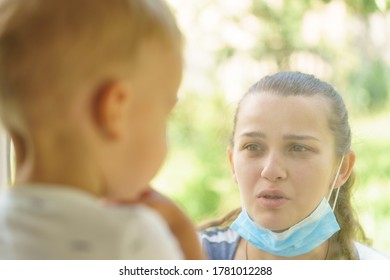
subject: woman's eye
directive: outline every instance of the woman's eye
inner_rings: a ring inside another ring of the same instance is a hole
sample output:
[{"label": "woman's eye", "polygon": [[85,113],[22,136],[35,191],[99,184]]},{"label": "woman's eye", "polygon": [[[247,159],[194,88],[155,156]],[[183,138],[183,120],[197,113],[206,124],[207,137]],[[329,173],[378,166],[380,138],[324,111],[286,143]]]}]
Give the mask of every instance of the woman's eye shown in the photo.
[{"label": "woman's eye", "polygon": [[310,149],[302,145],[296,145],[292,146],[291,150],[295,152],[303,152],[310,151]]},{"label": "woman's eye", "polygon": [[251,151],[260,151],[261,149],[261,147],[259,145],[255,144],[248,144],[244,146],[245,149]]}]

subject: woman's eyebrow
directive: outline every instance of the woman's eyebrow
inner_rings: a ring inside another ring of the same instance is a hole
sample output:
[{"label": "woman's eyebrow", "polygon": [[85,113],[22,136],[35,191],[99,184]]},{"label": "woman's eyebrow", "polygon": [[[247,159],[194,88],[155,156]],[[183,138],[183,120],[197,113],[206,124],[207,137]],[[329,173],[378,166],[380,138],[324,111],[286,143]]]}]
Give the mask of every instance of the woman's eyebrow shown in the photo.
[{"label": "woman's eyebrow", "polygon": [[239,137],[244,137],[261,138],[266,138],[266,137],[265,133],[264,133],[257,131],[251,131],[249,132],[244,132],[239,135]]},{"label": "woman's eyebrow", "polygon": [[300,134],[286,134],[288,135],[284,135],[283,138],[285,140],[311,140],[320,141],[319,139],[315,137],[310,135]]},{"label": "woman's eyebrow", "polygon": [[[283,136],[284,141],[285,140],[296,140],[294,141],[303,140],[311,140],[320,141],[319,139],[313,136],[305,134],[287,134]],[[247,132],[244,132],[239,135],[240,139],[242,137],[261,138],[266,138],[266,134],[262,132],[258,131],[251,131]]]}]

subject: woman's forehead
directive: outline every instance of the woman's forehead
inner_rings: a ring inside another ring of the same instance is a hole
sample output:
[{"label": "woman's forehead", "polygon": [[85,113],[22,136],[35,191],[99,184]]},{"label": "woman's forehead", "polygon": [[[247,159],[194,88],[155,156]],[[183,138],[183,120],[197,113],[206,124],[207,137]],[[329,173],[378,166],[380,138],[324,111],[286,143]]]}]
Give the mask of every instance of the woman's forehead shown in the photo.
[{"label": "woman's forehead", "polygon": [[318,115],[323,115],[324,117],[328,117],[330,113],[330,102],[326,97],[319,95],[313,95],[309,96],[301,95],[282,95],[265,92],[261,92],[248,95],[241,102],[239,110],[239,114],[246,113],[250,114],[255,113],[261,113],[264,111],[275,111],[279,113],[285,112],[291,115],[294,113],[308,114],[316,111]]},{"label": "woman's forehead", "polygon": [[264,93],[248,95],[240,106],[239,112],[237,116],[236,131],[241,130],[249,131],[251,130],[264,133],[276,131],[286,134],[306,133],[309,132],[324,134],[331,133],[329,126],[329,119],[330,109],[329,103],[325,98],[317,96],[282,96],[274,94]]}]

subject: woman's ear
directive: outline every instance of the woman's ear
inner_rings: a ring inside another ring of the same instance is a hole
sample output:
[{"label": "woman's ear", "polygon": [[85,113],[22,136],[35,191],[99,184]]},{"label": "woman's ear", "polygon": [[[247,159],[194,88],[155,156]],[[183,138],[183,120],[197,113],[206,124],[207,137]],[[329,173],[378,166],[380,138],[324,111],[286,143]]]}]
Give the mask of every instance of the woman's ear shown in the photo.
[{"label": "woman's ear", "polygon": [[128,85],[124,83],[114,81],[101,86],[96,92],[93,99],[93,111],[95,124],[100,132],[106,137],[113,139],[116,139],[121,136],[127,124],[129,104],[131,100],[131,92]]},{"label": "woman's ear", "polygon": [[233,181],[234,179],[235,183],[237,183],[237,179],[236,177],[234,165],[233,152],[233,150],[230,146],[228,149],[228,157],[230,166],[232,173]]},{"label": "woman's ear", "polygon": [[345,154],[340,170],[340,172],[336,181],[335,188],[339,188],[340,187],[347,181],[351,174],[355,163],[356,157],[354,152],[353,151],[349,151],[349,152]]}]

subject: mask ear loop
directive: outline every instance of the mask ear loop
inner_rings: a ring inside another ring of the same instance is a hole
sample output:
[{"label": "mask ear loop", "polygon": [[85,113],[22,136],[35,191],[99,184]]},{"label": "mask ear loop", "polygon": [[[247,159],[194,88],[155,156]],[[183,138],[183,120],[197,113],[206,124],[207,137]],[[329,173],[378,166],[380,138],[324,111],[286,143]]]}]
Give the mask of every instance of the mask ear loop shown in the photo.
[{"label": "mask ear loop", "polygon": [[[328,202],[330,199],[333,191],[338,177],[341,169],[345,154],[344,156],[344,153],[339,164],[338,169],[336,175],[333,181],[331,190],[328,197]],[[340,188],[341,187],[337,188],[336,195],[333,203],[332,210],[334,211],[338,197],[340,189]]]}]

